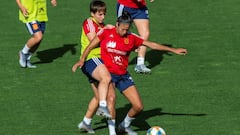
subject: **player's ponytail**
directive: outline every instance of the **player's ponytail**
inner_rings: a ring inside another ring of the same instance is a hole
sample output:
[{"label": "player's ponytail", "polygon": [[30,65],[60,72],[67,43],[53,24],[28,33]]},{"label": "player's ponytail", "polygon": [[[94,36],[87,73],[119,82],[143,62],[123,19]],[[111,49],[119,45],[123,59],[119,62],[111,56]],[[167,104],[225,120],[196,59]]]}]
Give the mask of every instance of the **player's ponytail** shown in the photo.
[{"label": "player's ponytail", "polygon": [[124,11],[121,16],[117,18],[117,20],[118,24],[125,23],[129,24],[130,26],[132,23],[132,19],[130,14],[126,11]]}]

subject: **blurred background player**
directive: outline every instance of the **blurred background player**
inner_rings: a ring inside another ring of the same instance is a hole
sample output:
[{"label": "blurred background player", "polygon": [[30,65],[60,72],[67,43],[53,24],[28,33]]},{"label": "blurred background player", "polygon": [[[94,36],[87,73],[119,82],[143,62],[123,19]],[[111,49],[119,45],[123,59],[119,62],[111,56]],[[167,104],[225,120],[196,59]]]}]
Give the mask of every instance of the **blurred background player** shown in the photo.
[{"label": "blurred background player", "polygon": [[[79,124],[78,127],[80,130],[84,130],[91,134],[95,133],[91,126],[91,122],[93,117],[98,109],[98,115],[102,115],[105,117],[112,118],[108,120],[109,134],[112,135],[116,135],[115,128],[115,92],[114,87],[110,85],[111,77],[107,69],[100,58],[100,49],[99,47],[92,50],[89,54],[85,60],[85,64],[81,67],[82,71],[88,78],[91,86],[93,90],[95,96],[91,100],[88,105],[88,109],[83,119]],[[90,12],[91,16],[84,21],[82,25],[81,44],[81,55],[85,49],[86,49],[90,42],[96,35],[96,33],[105,27],[104,22],[103,22],[105,17],[106,11],[106,5],[103,1],[97,0],[93,0],[90,4]],[[73,67],[73,72],[77,70],[76,63]],[[105,100],[107,96],[107,101]],[[108,110],[107,108],[108,105]]]},{"label": "blurred background player", "polygon": [[[121,16],[124,11],[127,11],[131,16],[139,34],[144,40],[148,40],[150,34],[149,27],[149,20],[148,9],[146,5],[146,1],[144,0],[118,0],[117,5],[117,15],[118,17]],[[142,46],[137,49],[138,55],[137,59],[137,63],[134,69],[136,73],[151,73],[151,69],[148,68],[145,64],[145,57],[147,49],[145,46]],[[153,2],[155,0],[150,0],[150,2]]]},{"label": "blurred background player", "polygon": [[[33,53],[36,51],[40,44],[43,38],[44,30],[45,32],[46,22],[48,21],[47,10],[47,4],[46,0],[16,0],[16,2],[19,8],[19,20],[23,22],[26,26],[28,31],[31,35],[31,36],[25,44],[22,50],[19,51],[19,63],[21,67],[26,68],[24,67],[31,68],[36,68],[36,66],[31,64],[30,61],[30,59]],[[51,4],[55,7],[57,4],[57,0],[51,0]]]}]

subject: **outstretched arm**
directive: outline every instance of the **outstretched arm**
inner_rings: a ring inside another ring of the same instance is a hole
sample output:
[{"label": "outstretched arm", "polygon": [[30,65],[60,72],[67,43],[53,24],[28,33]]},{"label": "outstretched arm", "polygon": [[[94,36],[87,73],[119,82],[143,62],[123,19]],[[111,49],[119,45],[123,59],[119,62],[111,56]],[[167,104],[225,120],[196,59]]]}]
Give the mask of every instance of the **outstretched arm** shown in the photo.
[{"label": "outstretched arm", "polygon": [[143,45],[144,45],[151,48],[152,49],[156,50],[165,51],[172,52],[179,55],[186,55],[187,53],[187,49],[181,48],[174,48],[162,45],[154,42],[148,41],[143,41]]},{"label": "outstretched arm", "polygon": [[95,36],[88,46],[84,51],[79,61],[73,65],[72,70],[73,72],[77,72],[76,71],[79,66],[81,68],[84,64],[84,62],[86,58],[92,49],[96,48],[96,46],[97,48],[100,42],[99,38],[96,36]]}]

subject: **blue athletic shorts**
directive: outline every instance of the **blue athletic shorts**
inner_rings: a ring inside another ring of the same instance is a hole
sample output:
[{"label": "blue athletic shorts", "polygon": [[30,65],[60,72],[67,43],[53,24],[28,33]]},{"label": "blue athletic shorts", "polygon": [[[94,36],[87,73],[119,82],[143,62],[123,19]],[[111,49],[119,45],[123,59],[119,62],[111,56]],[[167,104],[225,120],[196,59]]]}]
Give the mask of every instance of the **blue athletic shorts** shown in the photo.
[{"label": "blue athletic shorts", "polygon": [[99,58],[91,58],[93,59],[89,59],[88,61],[85,61],[83,67],[81,67],[82,72],[87,76],[90,83],[97,82],[98,82],[97,80],[92,77],[92,73],[96,68],[97,66],[103,64],[102,60]]},{"label": "blue athletic shorts", "polygon": [[121,16],[124,11],[125,11],[129,12],[133,20],[134,19],[149,19],[148,9],[147,7],[139,8],[130,8],[118,3],[117,4],[117,17]]},{"label": "blue athletic shorts", "polygon": [[130,74],[129,73],[125,73],[127,74],[121,75],[111,74],[112,80],[112,81],[115,85],[115,86],[121,93],[129,87],[135,85],[133,80]]},{"label": "blue athletic shorts", "polygon": [[46,22],[42,22],[34,21],[32,22],[26,23],[27,30],[28,30],[31,35],[32,35],[37,32],[42,31],[42,33],[44,33],[46,26]]}]

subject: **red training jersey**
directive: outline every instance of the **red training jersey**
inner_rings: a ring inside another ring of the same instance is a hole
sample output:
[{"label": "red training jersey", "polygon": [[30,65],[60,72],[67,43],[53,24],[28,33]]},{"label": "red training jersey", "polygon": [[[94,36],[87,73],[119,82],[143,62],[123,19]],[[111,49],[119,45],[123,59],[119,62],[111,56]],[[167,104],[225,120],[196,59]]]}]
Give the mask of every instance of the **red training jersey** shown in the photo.
[{"label": "red training jersey", "polygon": [[83,30],[86,35],[91,32],[96,32],[96,33],[101,29],[104,27],[104,23],[99,24],[93,17],[91,17],[89,18],[84,21],[82,27],[83,25]]},{"label": "red training jersey", "polygon": [[123,5],[127,7],[134,8],[141,8],[146,6],[146,1],[144,0],[118,0],[118,3]]},{"label": "red training jersey", "polygon": [[139,36],[133,33],[128,33],[126,36],[122,37],[116,32],[116,28],[112,28],[114,29],[103,29],[97,33],[98,37],[99,38],[101,42],[100,41],[101,54],[101,58],[108,69],[110,73],[112,73],[118,75],[122,75],[126,73],[127,71],[128,64],[129,60],[128,59],[131,51],[132,51],[138,48],[142,44],[144,40]]},{"label": "red training jersey", "polygon": [[[82,26],[81,43],[81,54],[82,54],[89,44],[90,42],[87,36],[87,34],[92,33],[96,33],[103,28],[104,28],[104,24],[103,23],[99,24],[94,18],[91,17],[87,19],[83,22]],[[92,58],[100,58],[100,48],[98,47],[99,48],[94,48],[89,54],[86,59],[87,60],[88,60]]]}]

